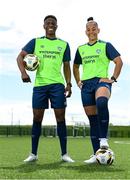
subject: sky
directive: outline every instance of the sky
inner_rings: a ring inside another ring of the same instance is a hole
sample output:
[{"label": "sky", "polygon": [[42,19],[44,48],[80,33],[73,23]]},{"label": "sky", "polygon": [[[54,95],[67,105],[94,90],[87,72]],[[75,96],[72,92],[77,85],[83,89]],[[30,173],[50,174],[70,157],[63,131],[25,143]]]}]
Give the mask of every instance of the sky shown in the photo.
[{"label": "sky", "polygon": [[[85,27],[87,18],[91,16],[98,22],[100,30],[99,39],[112,43],[120,53],[124,64],[119,78],[117,83],[113,84],[112,94],[109,101],[110,121],[113,125],[130,125],[130,94],[129,96],[130,88],[130,52],[128,42],[130,42],[130,23],[128,14],[129,12],[129,0],[111,0],[107,1],[101,0],[92,0],[94,1],[86,0],[32,0],[1,0],[0,13],[0,124],[32,124],[32,112],[31,105],[32,91],[35,72],[29,72],[33,83],[23,84],[21,80],[21,76],[16,61],[17,56],[21,49],[27,42],[33,38],[42,36],[44,35],[43,24],[43,20],[46,15],[52,14],[56,16],[58,20],[57,36],[69,43],[71,50],[71,68],[72,66],[76,50],[79,45],[86,43],[88,39],[85,34]],[[81,101],[80,93],[72,74],[73,92],[72,97],[67,100],[66,120],[67,124],[83,123],[88,124],[88,120],[84,113]],[[43,124],[55,124],[53,109],[46,110]],[[110,67],[109,75],[111,78],[114,66],[111,62]]]}]

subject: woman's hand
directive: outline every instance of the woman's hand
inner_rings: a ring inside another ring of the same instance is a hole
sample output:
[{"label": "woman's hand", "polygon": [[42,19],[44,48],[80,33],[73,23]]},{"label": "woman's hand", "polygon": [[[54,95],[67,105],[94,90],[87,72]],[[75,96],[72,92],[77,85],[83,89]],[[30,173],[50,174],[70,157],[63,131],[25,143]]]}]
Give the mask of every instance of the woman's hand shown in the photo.
[{"label": "woman's hand", "polygon": [[78,84],[77,84],[80,89],[82,89],[83,84],[82,81],[79,81]]},{"label": "woman's hand", "polygon": [[106,78],[102,78],[98,81],[100,82],[113,83],[116,81]]}]

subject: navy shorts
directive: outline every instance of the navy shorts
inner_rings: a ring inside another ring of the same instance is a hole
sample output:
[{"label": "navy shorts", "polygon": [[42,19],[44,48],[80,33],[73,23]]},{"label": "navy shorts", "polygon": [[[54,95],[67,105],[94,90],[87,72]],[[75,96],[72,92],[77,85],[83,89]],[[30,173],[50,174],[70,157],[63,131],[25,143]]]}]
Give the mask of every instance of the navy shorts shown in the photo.
[{"label": "navy shorts", "polygon": [[95,94],[98,88],[103,87],[107,87],[111,93],[111,89],[112,85],[113,84],[104,82],[99,82],[100,78],[93,78],[91,79],[82,81],[83,83],[83,85],[81,91],[81,97],[83,106],[87,106],[96,105]]},{"label": "navy shorts", "polygon": [[48,109],[49,107],[49,101],[51,104],[51,108],[58,109],[60,109],[65,108],[67,103],[66,104],[65,88],[63,84],[53,84],[49,85],[36,87],[34,87],[33,90],[32,105],[33,109]]}]

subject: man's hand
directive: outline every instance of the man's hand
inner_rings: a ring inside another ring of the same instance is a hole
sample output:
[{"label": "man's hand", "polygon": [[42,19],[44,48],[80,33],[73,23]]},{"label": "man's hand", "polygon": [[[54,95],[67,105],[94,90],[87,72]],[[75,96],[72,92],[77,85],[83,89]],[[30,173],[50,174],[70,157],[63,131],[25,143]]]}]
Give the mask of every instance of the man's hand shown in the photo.
[{"label": "man's hand", "polygon": [[23,82],[26,83],[31,82],[31,80],[28,74],[27,73],[23,73],[21,77]]},{"label": "man's hand", "polygon": [[71,83],[68,83],[65,89],[66,97],[67,98],[69,98],[71,96],[72,92],[71,87],[72,87]]}]

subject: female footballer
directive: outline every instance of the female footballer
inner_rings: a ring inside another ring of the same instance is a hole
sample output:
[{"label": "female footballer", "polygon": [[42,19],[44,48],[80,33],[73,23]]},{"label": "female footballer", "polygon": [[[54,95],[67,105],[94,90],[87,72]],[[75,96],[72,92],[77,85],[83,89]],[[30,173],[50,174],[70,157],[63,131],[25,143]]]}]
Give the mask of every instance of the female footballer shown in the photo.
[{"label": "female footballer", "polygon": [[[95,152],[100,148],[109,148],[108,139],[107,140],[109,122],[109,118],[108,101],[110,97],[111,93],[112,84],[117,82],[117,78],[119,77],[123,63],[119,53],[111,43],[103,41],[98,39],[98,35],[100,31],[98,24],[91,16],[87,21],[86,28],[85,32],[88,38],[88,43],[85,44],[78,47],[76,53],[74,61],[73,70],[74,76],[77,84],[81,91],[82,105],[83,103],[84,110],[89,120],[90,126],[90,134],[93,150],[94,152],[90,159],[83,161],[89,164],[96,163],[96,159]],[[113,73],[109,79],[108,75],[109,63],[112,61],[115,65]],[[82,63],[83,71],[82,76],[80,80],[80,73],[79,68]]]}]

